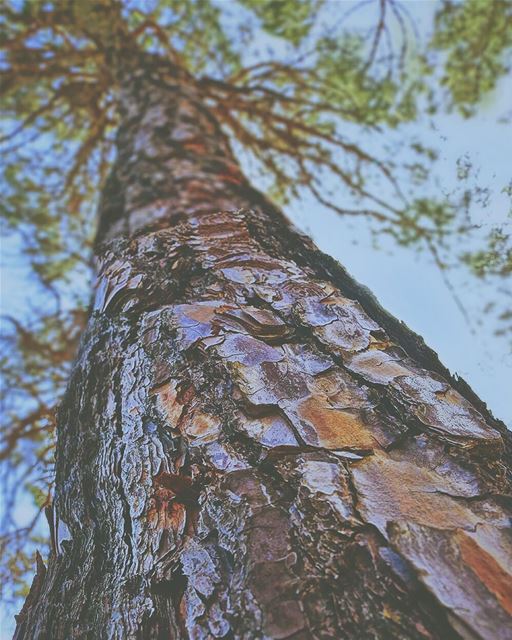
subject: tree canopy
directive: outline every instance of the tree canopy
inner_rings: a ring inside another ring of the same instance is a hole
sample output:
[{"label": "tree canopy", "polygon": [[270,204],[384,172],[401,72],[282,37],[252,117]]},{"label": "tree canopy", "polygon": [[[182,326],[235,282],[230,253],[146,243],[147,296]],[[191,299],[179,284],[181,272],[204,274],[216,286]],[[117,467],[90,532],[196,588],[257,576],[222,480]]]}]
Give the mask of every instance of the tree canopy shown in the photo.
[{"label": "tree canopy", "polygon": [[[45,296],[28,320],[7,312],[3,337],[3,437],[0,449],[5,497],[2,579],[13,575],[15,589],[24,588],[33,548],[44,544],[35,522],[51,495],[54,409],[65,386],[86,310],[97,200],[112,161],[117,123],[117,78],[113,70],[114,57],[140,51],[165,58],[188,73],[212,113],[222,125],[243,163],[276,202],[284,206],[306,196],[345,218],[364,218],[377,241],[387,235],[399,244],[427,252],[444,273],[453,262],[465,265],[477,277],[503,278],[512,272],[512,252],[506,227],[497,224],[483,234],[471,217],[471,206],[486,199],[481,185],[470,186],[471,165],[462,160],[458,168],[462,189],[448,197],[431,182],[439,151],[410,132],[414,122],[452,111],[471,119],[512,67],[512,3],[499,0],[444,0],[436,4],[432,34],[422,32],[405,4],[395,0],[364,0],[344,3],[333,0],[151,0],[3,0],[0,32],[3,49],[0,68],[4,119],[0,132],[3,151],[1,216],[5,233],[14,237]],[[17,488],[27,488],[37,505],[33,521],[19,529],[16,519]],[[504,309],[501,330],[512,314]],[[460,251],[462,237],[467,237],[466,250]],[[512,183],[501,187],[512,196]],[[391,150],[389,140],[401,141]]]}]

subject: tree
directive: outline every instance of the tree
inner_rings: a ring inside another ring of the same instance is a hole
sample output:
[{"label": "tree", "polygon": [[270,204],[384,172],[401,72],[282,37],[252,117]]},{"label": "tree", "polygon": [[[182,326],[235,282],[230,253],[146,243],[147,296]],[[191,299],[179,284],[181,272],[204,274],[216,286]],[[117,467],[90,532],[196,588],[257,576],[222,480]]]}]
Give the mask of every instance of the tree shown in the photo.
[{"label": "tree", "polygon": [[[510,596],[506,562],[510,435],[463,382],[452,378],[422,341],[392,317],[337,264],[291,227],[275,205],[248,183],[241,170],[227,135],[249,148],[276,180],[274,196],[300,184],[344,215],[364,215],[401,240],[421,239],[436,254],[436,240],[451,217],[430,199],[407,200],[389,166],[337,132],[336,117],[373,127],[411,117],[420,88],[369,74],[385,30],[386,10],[404,18],[395,2],[383,3],[368,52],[355,38],[317,40],[312,62],[284,65],[272,61],[240,66],[212,3],[176,3],[170,25],[161,6],[148,15],[129,5],[101,2],[29,3],[8,10],[6,94],[30,122],[51,130],[65,161],[73,156],[65,178],[65,205],[78,212],[108,169],[115,126],[116,155],[101,192],[95,247],[98,274],[93,305],[57,420],[56,480],[52,506],[47,508],[53,543],[47,570],[38,558],[38,572],[19,619],[15,638],[311,637],[392,638],[506,637],[510,626]],[[246,3],[269,30],[297,44],[309,34],[317,2]],[[318,174],[333,172],[365,205],[346,211],[324,194]],[[13,190],[12,207],[40,205],[28,182],[58,173],[45,160]],[[394,186],[396,201],[388,204],[366,186],[366,171],[377,172]],[[47,189],[44,225],[49,254],[60,212]],[[219,75],[206,74],[211,49],[225,68]],[[459,104],[475,102],[475,93],[456,93],[451,94]],[[496,3],[497,21],[510,7]],[[10,184],[20,182],[20,172],[11,171]],[[334,72],[342,66],[344,85]],[[506,42],[492,54],[499,58]]]}]

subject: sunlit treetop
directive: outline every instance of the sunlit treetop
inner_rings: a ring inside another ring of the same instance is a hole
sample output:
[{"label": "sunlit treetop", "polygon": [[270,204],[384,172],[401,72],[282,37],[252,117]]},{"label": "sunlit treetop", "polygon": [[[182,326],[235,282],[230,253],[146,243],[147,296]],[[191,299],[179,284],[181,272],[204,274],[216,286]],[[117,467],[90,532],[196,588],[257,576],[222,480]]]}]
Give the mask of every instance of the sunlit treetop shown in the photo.
[{"label": "sunlit treetop", "polygon": [[[470,118],[479,104],[490,96],[511,65],[512,3],[495,0],[444,1],[436,3],[433,33],[423,34],[405,3],[394,0],[362,0],[356,3],[333,0],[61,0],[3,0],[0,22],[0,76],[4,120],[0,128],[3,158],[1,214],[5,231],[15,234],[31,268],[48,295],[27,321],[8,318],[1,363],[6,382],[2,390],[4,439],[0,445],[0,458],[11,461],[10,485],[28,483],[39,507],[44,505],[51,483],[53,408],[62,393],[88,298],[83,285],[90,271],[89,256],[94,236],[97,199],[114,157],[114,138],[119,121],[118,104],[119,68],[123,59],[132,59],[140,53],[155,55],[186,71],[205,103],[226,131],[244,167],[278,203],[285,204],[297,197],[309,198],[345,217],[363,218],[378,239],[385,233],[401,244],[426,249],[440,268],[445,270],[451,240],[471,230],[466,214],[471,191],[452,201],[433,192],[429,180],[438,152],[422,141],[400,132],[415,122],[452,110]],[[492,229],[487,246],[462,256],[477,275],[508,275],[512,268],[506,230]],[[17,545],[8,571],[22,577],[28,561]],[[13,533],[7,543],[19,540]]]},{"label": "sunlit treetop", "polygon": [[[509,67],[511,4],[473,0],[465,4],[440,3],[430,50],[419,55],[419,43],[407,7],[394,0],[348,3],[325,0],[245,0],[226,2],[212,0],[126,1],[119,4],[110,0],[61,0],[54,2],[10,0],[4,8],[1,35],[5,51],[1,70],[4,111],[7,117],[4,134],[8,195],[4,213],[9,222],[33,224],[39,231],[43,252],[55,252],[62,235],[73,233],[77,223],[66,223],[69,229],[49,232],[52,222],[63,220],[58,204],[74,217],[93,199],[112,159],[113,133],[117,123],[115,49],[124,56],[130,50],[156,53],[192,73],[209,107],[235,141],[254,158],[269,183],[270,194],[282,201],[302,191],[310,191],[323,203],[345,215],[365,215],[403,242],[432,238],[444,231],[451,212],[441,217],[407,197],[398,186],[399,173],[390,159],[376,153],[379,144],[361,142],[360,128],[382,134],[382,129],[415,120],[420,105],[454,107],[468,113]],[[438,50],[443,52],[439,69],[446,92],[439,96],[418,72]],[[380,177],[394,185],[393,197],[381,200],[376,182]],[[331,176],[339,186],[338,197],[330,198],[321,185]],[[429,159],[429,151],[416,146],[420,165]],[[367,17],[363,27],[357,19],[364,11]],[[94,219],[88,206],[87,221]]]}]

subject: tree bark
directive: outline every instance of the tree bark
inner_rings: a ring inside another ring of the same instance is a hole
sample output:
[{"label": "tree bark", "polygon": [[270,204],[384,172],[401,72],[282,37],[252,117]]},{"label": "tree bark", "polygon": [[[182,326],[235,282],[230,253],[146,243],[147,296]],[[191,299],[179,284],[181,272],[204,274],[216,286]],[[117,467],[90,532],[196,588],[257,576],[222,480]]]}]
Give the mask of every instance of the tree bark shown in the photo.
[{"label": "tree bark", "polygon": [[509,435],[461,380],[453,380],[421,340],[388,314],[333,260],[320,253],[308,239],[294,231],[280,213],[246,182],[223,134],[189,78],[163,63],[148,60],[125,77],[121,102],[123,119],[118,138],[118,157],[102,197],[97,251],[98,271],[94,308],[59,416],[55,498],[51,516],[54,544],[47,571],[42,565],[18,622],[15,639],[308,638],[387,639],[512,638],[509,528]]}]

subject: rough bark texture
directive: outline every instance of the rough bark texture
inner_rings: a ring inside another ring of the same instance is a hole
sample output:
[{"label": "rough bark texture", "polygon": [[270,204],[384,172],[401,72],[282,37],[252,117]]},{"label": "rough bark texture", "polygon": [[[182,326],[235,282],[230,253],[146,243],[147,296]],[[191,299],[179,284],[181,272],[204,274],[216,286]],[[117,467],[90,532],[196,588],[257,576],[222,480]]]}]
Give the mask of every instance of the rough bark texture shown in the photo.
[{"label": "rough bark texture", "polygon": [[340,266],[291,229],[282,216],[247,184],[221,132],[187,79],[154,66],[132,74],[123,91],[124,118],[118,141],[118,159],[102,201],[95,305],[59,418],[56,495],[53,510],[54,548],[46,574],[42,566],[19,620],[15,638],[110,638],[301,638],[393,639],[510,638],[512,608],[508,519],[507,434],[461,381],[452,380],[420,339],[387,314]]}]

